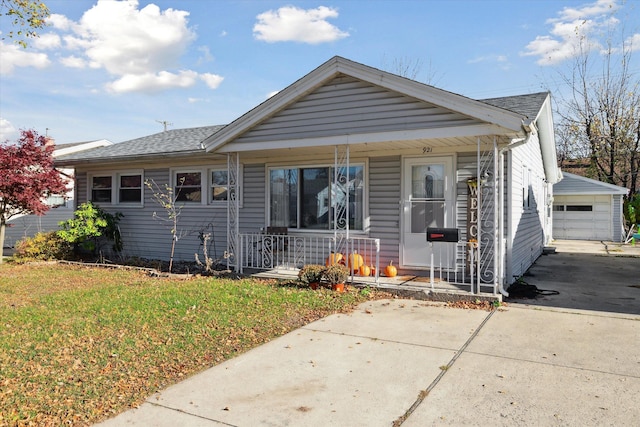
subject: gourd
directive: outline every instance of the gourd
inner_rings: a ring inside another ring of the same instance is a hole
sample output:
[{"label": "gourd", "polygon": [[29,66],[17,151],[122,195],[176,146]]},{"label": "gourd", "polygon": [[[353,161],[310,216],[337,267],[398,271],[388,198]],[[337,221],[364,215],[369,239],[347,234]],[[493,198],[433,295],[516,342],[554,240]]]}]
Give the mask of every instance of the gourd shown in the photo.
[{"label": "gourd", "polygon": [[371,267],[368,266],[363,264],[359,269],[359,274],[364,277],[372,275],[371,274]]},{"label": "gourd", "polygon": [[332,265],[334,265],[344,263],[344,256],[340,253],[334,253],[332,252],[327,259],[325,265],[328,267]]},{"label": "gourd", "polygon": [[386,276],[389,277],[393,277],[397,276],[397,269],[392,263],[394,262],[390,260],[389,265],[386,266],[384,270]]},{"label": "gourd", "polygon": [[364,261],[363,257],[356,252],[349,254],[348,265],[351,270],[355,272],[359,271],[360,267],[364,265]]}]

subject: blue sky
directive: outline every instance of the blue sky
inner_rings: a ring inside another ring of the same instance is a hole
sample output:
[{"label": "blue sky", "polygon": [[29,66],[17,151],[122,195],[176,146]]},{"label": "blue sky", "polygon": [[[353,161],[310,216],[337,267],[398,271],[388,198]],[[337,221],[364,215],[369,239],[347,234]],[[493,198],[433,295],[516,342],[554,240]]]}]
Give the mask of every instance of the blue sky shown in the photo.
[{"label": "blue sky", "polygon": [[[443,89],[477,99],[534,92],[551,89],[554,72],[570,63],[577,34],[595,41],[607,29],[625,26],[625,38],[640,49],[640,2],[616,0],[454,0],[446,1],[320,0],[316,1],[132,0],[45,0],[52,14],[49,25],[25,51],[6,38],[0,42],[0,140],[16,139],[19,129],[34,129],[42,135],[46,132],[60,143],[105,139],[118,142],[160,132],[164,126],[157,121],[168,121],[170,129],[229,123],[335,55],[395,73],[400,64],[420,66],[414,79],[427,82]],[[1,18],[3,36],[7,31],[8,19]],[[636,61],[630,71],[640,72]]]}]

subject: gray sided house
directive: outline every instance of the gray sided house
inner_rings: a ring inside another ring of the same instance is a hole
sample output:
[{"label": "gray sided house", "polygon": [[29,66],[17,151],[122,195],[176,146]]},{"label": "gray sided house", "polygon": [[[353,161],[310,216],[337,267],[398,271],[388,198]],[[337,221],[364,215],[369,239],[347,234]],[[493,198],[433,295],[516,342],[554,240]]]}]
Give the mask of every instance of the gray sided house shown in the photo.
[{"label": "gray sided house", "polygon": [[[49,211],[43,215],[21,215],[15,216],[9,219],[6,233],[4,246],[12,249],[19,240],[32,236],[39,232],[53,231],[59,229],[59,222],[72,218],[75,207],[74,196],[74,182],[72,178],[69,183],[66,198],[61,195],[49,197],[47,203],[50,207]],[[52,157],[56,158],[74,153],[78,153],[97,148],[107,146],[112,144],[109,140],[103,139],[99,140],[55,145],[55,149]],[[57,168],[63,176],[71,178],[73,177],[74,172],[73,168]]]},{"label": "gray sided house", "polygon": [[[402,273],[431,276],[431,282],[442,280],[471,285],[471,291],[499,291],[527,270],[551,239],[552,185],[562,177],[557,167],[550,98],[548,92],[483,100],[474,100],[336,56],[228,125],[173,130],[58,159],[58,164],[76,167],[78,203],[91,198],[106,209],[124,213],[121,225],[126,254],[154,258],[168,258],[170,239],[169,229],[153,215],[163,213],[143,184],[146,179],[175,189],[182,207],[177,255],[191,261],[201,245],[200,233],[212,233],[210,253],[237,269],[296,268],[311,262],[324,262],[331,252],[360,257],[379,271],[392,260]],[[452,242],[427,241],[427,228],[432,228],[433,241],[454,231]]]},{"label": "gray sided house", "polygon": [[628,194],[629,189],[569,173],[563,171],[563,179],[554,185],[553,218],[553,239],[597,240],[619,242],[623,241],[625,236],[623,208],[623,198]]}]

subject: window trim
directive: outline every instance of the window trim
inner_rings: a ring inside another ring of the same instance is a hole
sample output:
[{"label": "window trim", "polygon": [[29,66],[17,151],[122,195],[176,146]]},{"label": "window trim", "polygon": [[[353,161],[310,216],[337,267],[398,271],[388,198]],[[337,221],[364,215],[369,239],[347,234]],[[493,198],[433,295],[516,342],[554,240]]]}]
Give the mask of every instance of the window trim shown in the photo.
[{"label": "window trim", "polygon": [[[265,164],[265,226],[271,226],[271,179],[270,181],[271,170],[278,169],[295,169],[330,168],[334,168],[335,164],[329,162],[323,163],[299,162],[290,162],[286,163]],[[369,166],[368,159],[362,159],[348,163],[348,167],[359,166],[363,167],[363,181],[365,186],[362,197],[362,229],[356,229],[350,228],[349,231],[357,235],[367,235],[370,226],[369,219]],[[321,229],[295,228],[287,227],[290,232],[301,233],[309,233],[324,234],[333,233],[335,229]]]},{"label": "window trim", "polygon": [[[212,165],[192,167],[187,166],[183,167],[170,168],[170,187],[175,189],[177,182],[177,173],[200,173],[201,183],[201,200],[197,202],[180,201],[179,203],[184,203],[184,206],[189,206],[196,207],[200,206],[205,207],[213,207],[226,208],[229,200],[212,200],[212,181],[211,172],[216,171],[228,171],[227,165]],[[237,180],[237,193],[240,208],[243,208],[243,173],[244,171],[243,164],[240,164]]]},{"label": "window trim", "polygon": [[[144,183],[145,181],[144,170],[140,169],[133,170],[122,170],[91,173],[87,174],[87,200],[99,205],[108,206],[125,206],[140,207],[144,206],[144,199],[145,187]],[[140,201],[136,202],[120,202],[120,176],[131,176],[133,175],[139,175],[141,179],[140,196]],[[93,179],[97,177],[111,177],[111,198],[110,202],[103,202],[93,201]]]}]

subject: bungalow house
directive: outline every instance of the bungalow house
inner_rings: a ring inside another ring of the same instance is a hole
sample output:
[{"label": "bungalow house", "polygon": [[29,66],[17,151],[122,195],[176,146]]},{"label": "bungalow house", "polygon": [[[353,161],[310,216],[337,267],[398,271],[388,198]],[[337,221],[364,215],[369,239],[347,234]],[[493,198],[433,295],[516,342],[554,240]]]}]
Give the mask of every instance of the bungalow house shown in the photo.
[{"label": "bungalow house", "polygon": [[77,201],[92,200],[111,212],[124,213],[120,226],[127,255],[167,259],[172,236],[158,219],[163,213],[144,181],[152,181],[161,188],[172,188],[181,207],[176,257],[191,260],[199,249],[204,234],[211,235],[209,253],[241,271],[248,268],[295,268],[307,263],[323,262],[331,252],[362,256],[364,262],[379,267],[393,261],[402,273],[431,276],[431,284],[440,280],[471,285],[471,291],[500,291],[528,269],[551,239],[552,185],[562,177],[557,167],[550,96],[544,93],[480,100],[474,100],[336,56],[228,125],[173,130],[59,158],[57,164],[76,167]]},{"label": "bungalow house", "polygon": [[[39,232],[53,231],[59,229],[59,222],[72,218],[75,209],[74,196],[74,183],[72,179],[69,183],[66,198],[61,195],[50,196],[45,202],[51,207],[48,212],[43,215],[17,215],[9,219],[6,231],[4,246],[9,249],[14,247],[17,242],[26,237],[30,237]],[[112,144],[109,140],[102,139],[100,140],[62,144],[56,145],[53,154],[54,158],[110,145]],[[57,168],[64,177],[72,177],[74,172],[72,168]]]}]

